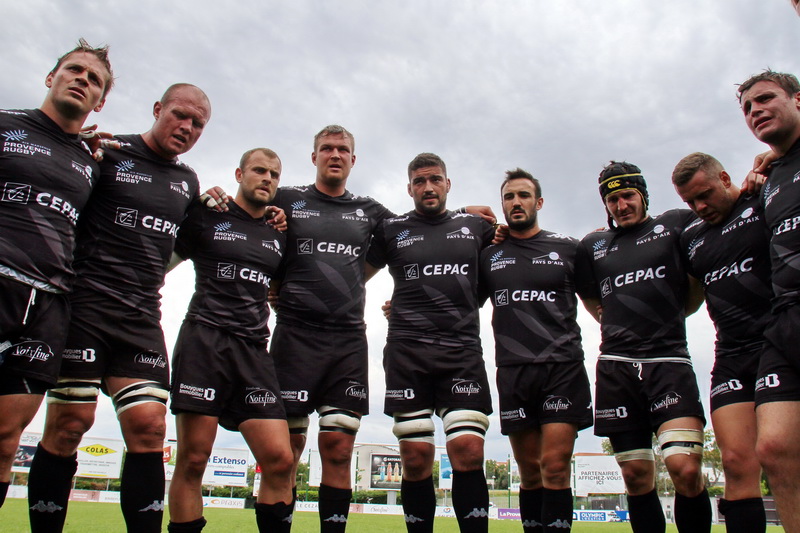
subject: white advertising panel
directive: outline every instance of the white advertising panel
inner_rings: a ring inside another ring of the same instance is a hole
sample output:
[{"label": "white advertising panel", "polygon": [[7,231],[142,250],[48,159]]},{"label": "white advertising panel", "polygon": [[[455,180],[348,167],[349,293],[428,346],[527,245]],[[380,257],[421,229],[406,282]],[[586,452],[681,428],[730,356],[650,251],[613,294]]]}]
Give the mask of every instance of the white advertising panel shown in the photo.
[{"label": "white advertising panel", "polygon": [[[250,460],[249,451],[245,449],[214,448],[209,458],[202,482],[205,485],[230,486],[236,486],[240,487],[247,486],[247,471]],[[174,473],[178,447],[175,440],[170,440],[165,443],[164,452],[165,474],[166,480],[171,480]]]},{"label": "white advertising panel", "polygon": [[124,442],[120,439],[107,439],[84,436],[77,451],[78,461],[77,477],[106,478],[119,479],[123,459]]},{"label": "white advertising panel", "polygon": [[209,459],[203,479],[203,484],[209,485],[228,486],[247,486],[247,472],[249,460],[249,451],[246,449],[232,449],[214,448]]},{"label": "white advertising panel", "polygon": [[575,492],[576,496],[587,496],[591,494],[621,494],[625,492],[624,482],[618,464],[613,456],[575,456]]}]

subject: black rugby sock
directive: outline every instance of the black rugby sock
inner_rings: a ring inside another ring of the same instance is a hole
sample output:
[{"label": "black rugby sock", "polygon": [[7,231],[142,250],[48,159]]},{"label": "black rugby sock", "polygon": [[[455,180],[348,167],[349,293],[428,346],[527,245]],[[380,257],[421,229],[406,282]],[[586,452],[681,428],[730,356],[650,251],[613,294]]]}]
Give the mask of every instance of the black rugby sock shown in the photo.
[{"label": "black rugby sock", "polygon": [[720,499],[718,507],[719,511],[725,518],[726,529],[728,533],[765,533],[766,529],[766,517],[764,505],[762,498],[747,498],[749,499],[733,500]]},{"label": "black rugby sock", "polygon": [[128,531],[140,533],[160,532],[163,517],[165,484],[163,461],[163,454],[159,452],[137,453],[127,452],[121,477],[121,490],[120,495],[122,512]]},{"label": "black rugby sock", "polygon": [[407,532],[411,533],[429,533],[433,532],[433,524],[435,515],[436,499],[434,484],[432,476],[423,480],[417,481],[408,481],[404,479],[401,482],[401,489],[402,503]]},{"label": "black rugby sock", "polygon": [[259,533],[290,533],[293,515],[293,504],[287,504],[283,502],[279,502],[274,504],[255,503],[255,511],[257,524]]},{"label": "black rugby sock", "polygon": [[50,453],[39,444],[31,464],[28,480],[28,497],[30,524],[32,533],[52,533],[62,531],[66,515],[72,479],[77,469],[77,454],[66,458]]},{"label": "black rugby sock", "polygon": [[352,490],[348,489],[340,489],[321,484],[319,491],[319,507],[320,529],[320,533],[345,533],[350,502],[352,495]]},{"label": "black rugby sock", "polygon": [[542,514],[542,507],[544,488],[532,489],[526,489],[520,488],[519,496],[521,519],[524,533],[543,533]]},{"label": "black rugby sock", "polygon": [[707,490],[705,488],[700,494],[694,497],[687,497],[676,492],[675,501],[675,523],[680,533],[709,533],[711,529],[712,513],[710,501]]},{"label": "black rugby sock", "polygon": [[200,533],[206,524],[207,523],[203,516],[197,519],[189,522],[175,522],[169,521],[167,529],[168,533]]},{"label": "black rugby sock", "polygon": [[6,498],[10,484],[10,482],[0,482],[0,509],[2,506]]},{"label": "black rugby sock", "polygon": [[453,471],[453,482],[452,491],[453,507],[456,514],[461,533],[485,533],[488,529],[488,517],[489,499],[487,485],[483,469],[467,471]]},{"label": "black rugby sock", "polygon": [[557,490],[545,488],[543,493],[542,502],[542,520],[544,532],[567,532],[571,530],[573,506],[572,493],[571,488]]},{"label": "black rugby sock", "polygon": [[636,496],[628,495],[627,498],[630,514],[631,530],[635,533],[663,533],[666,529],[666,522],[662,508],[656,490],[654,489],[647,494]]}]

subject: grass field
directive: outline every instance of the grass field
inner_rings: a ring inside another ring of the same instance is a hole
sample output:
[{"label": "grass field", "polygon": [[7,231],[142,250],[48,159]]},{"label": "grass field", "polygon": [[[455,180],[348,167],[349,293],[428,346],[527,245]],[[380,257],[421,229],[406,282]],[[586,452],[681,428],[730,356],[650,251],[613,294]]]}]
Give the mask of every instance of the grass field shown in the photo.
[{"label": "grass field", "polygon": [[[112,533],[125,531],[123,520],[118,505],[106,503],[71,502],[64,533]],[[203,533],[232,533],[257,532],[253,510],[206,509],[205,514],[208,523]],[[388,516],[357,514],[350,514],[347,533],[401,533],[406,531],[401,516]],[[25,499],[8,499],[0,511],[0,530],[4,533],[22,533],[28,531],[27,507]],[[615,533],[630,532],[630,524],[603,523],[597,524],[578,522],[573,525],[572,531],[579,533]],[[292,531],[296,533],[311,533],[319,531],[317,514],[307,512],[299,512],[294,515]],[[491,520],[489,530],[493,533],[519,533],[522,527],[518,522],[507,520]],[[447,518],[436,518],[435,533],[452,533],[458,531],[456,520]],[[725,526],[713,526],[712,533],[725,533]],[[779,527],[767,527],[768,532],[775,533],[783,530]],[[668,525],[667,533],[678,532],[674,525]],[[162,530],[166,531],[166,521]]]}]

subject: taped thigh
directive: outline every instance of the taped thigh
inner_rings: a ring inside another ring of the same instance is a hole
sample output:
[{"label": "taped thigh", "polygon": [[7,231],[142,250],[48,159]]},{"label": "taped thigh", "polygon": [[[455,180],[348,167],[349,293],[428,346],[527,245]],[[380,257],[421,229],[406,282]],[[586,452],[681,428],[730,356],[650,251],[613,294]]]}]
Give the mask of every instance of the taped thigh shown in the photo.
[{"label": "taped thigh", "polygon": [[340,432],[352,435],[356,434],[360,426],[361,414],[346,409],[329,406],[323,406],[319,408],[319,414],[320,418],[319,422],[320,432]]},{"label": "taped thigh", "polygon": [[308,415],[303,417],[288,417],[287,421],[289,429],[289,433],[292,435],[307,435],[309,424],[309,419]]},{"label": "taped thigh", "polygon": [[627,461],[640,460],[655,462],[655,456],[651,447],[646,449],[636,449],[620,452],[614,454],[617,463],[620,464]]},{"label": "taped thigh", "polygon": [[91,379],[83,379],[77,378],[61,377],[54,388],[47,391],[47,404],[70,404],[75,405],[95,403],[96,404],[100,386],[101,378]]},{"label": "taped thigh", "polygon": [[674,455],[695,455],[702,456],[703,449],[704,437],[702,430],[694,429],[676,429],[663,430],[663,432],[658,436],[658,441],[664,459]]},{"label": "taped thigh", "polygon": [[489,419],[487,415],[479,411],[464,409],[441,409],[437,412],[442,419],[447,442],[464,435],[473,435],[484,439],[489,426]]},{"label": "taped thigh", "polygon": [[618,464],[630,461],[638,460],[654,462],[656,458],[651,445],[652,441],[652,433],[649,431],[634,431],[612,434],[609,439],[613,449],[615,458]]},{"label": "taped thigh", "polygon": [[112,401],[118,417],[128,409],[135,406],[147,403],[159,403],[165,406],[169,395],[167,387],[155,381],[144,381],[131,384],[121,389],[113,396]]},{"label": "taped thigh", "polygon": [[435,431],[435,427],[432,419],[433,411],[431,408],[417,411],[404,413],[395,413],[393,416],[394,420],[393,433],[400,442],[421,442],[435,445],[434,435]]}]

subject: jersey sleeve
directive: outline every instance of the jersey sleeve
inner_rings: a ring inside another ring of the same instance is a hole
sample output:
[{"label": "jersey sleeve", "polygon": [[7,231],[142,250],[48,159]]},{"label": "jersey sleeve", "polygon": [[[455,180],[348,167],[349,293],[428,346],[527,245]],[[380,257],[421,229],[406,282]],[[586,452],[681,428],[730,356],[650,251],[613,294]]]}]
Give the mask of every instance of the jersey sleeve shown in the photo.
[{"label": "jersey sleeve", "polygon": [[482,249],[484,249],[491,245],[493,240],[495,236],[495,228],[485,220],[481,218],[481,227],[483,231],[482,238],[483,240],[482,245]]},{"label": "jersey sleeve", "polygon": [[680,257],[683,265],[687,273],[694,278],[698,278],[698,276],[694,269],[694,267],[689,255],[689,251],[693,236],[693,232],[691,230],[682,232],[679,241]]},{"label": "jersey sleeve", "polygon": [[377,226],[372,236],[366,258],[366,261],[375,268],[381,269],[385,267],[387,263],[385,240],[385,222],[381,221]]},{"label": "jersey sleeve", "polygon": [[203,220],[205,213],[206,207],[198,202],[196,202],[191,205],[183,222],[178,232],[174,252],[183,259],[188,259],[192,258],[200,240],[200,236],[203,226]]},{"label": "jersey sleeve", "polygon": [[481,308],[485,303],[489,296],[489,291],[487,287],[486,271],[488,267],[489,260],[488,258],[494,248],[486,246],[481,252],[479,258],[478,293],[478,304]]},{"label": "jersey sleeve", "polygon": [[583,299],[599,299],[599,295],[589,253],[585,246],[585,242],[581,241],[577,246],[575,262],[575,286],[577,294]]}]

